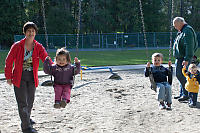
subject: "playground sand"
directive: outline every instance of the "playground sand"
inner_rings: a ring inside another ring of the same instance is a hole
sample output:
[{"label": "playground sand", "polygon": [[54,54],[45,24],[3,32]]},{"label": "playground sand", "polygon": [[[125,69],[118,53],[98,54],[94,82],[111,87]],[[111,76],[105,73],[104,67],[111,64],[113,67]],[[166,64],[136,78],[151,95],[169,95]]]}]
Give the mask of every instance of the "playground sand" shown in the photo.
[{"label": "playground sand", "polygon": [[[156,99],[156,93],[150,89],[149,79],[144,77],[143,70],[133,70],[131,71],[120,71],[117,73],[121,76],[122,80],[112,80],[107,78],[110,76],[110,72],[100,73],[83,73],[83,80],[80,79],[80,75],[76,76],[75,85],[71,95],[71,101],[65,108],[59,109],[53,109],[54,97],[54,92],[52,87],[39,86],[37,89],[34,105],[31,117],[36,123],[34,126],[38,131],[40,133],[186,133],[190,132],[195,133],[199,133],[200,129],[199,123],[200,119],[200,106],[199,102],[197,108],[189,108],[187,103],[180,103],[173,98],[172,111],[163,110],[159,110],[158,106],[158,102]],[[0,133],[21,133],[20,124],[20,120],[18,114],[17,106],[12,86],[7,85],[5,81],[0,81],[1,86],[0,91]],[[178,81],[174,77],[172,89],[172,96],[178,95]],[[44,77],[40,78],[39,77],[40,83],[50,79],[50,77]],[[197,101],[200,101],[199,97]]]}]

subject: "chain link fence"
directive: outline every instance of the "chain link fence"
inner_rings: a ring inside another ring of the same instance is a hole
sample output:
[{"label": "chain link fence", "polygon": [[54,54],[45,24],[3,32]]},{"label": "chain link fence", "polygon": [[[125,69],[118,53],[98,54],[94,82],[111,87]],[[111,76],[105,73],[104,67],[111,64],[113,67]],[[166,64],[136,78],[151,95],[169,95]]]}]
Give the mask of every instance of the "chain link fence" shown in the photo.
[{"label": "chain link fence", "polygon": [[[144,37],[142,33],[111,33],[109,34],[80,34],[79,37],[79,41],[78,48],[83,49],[89,49],[93,48],[97,49],[112,48],[141,48],[145,47],[144,41]],[[75,49],[76,47],[76,43],[77,35],[75,34],[48,34],[48,45],[49,49],[55,49],[63,47],[65,47],[68,49]],[[162,47],[169,47],[170,43],[170,32],[146,32],[148,48],[149,47],[153,47],[157,48]],[[39,34],[34,38],[41,43],[46,47],[45,35]],[[20,40],[20,39],[24,38],[24,35],[16,35],[14,36],[15,42]],[[197,32],[198,41],[200,46],[200,32]],[[173,41],[176,36],[176,35],[175,31],[172,35]]]}]

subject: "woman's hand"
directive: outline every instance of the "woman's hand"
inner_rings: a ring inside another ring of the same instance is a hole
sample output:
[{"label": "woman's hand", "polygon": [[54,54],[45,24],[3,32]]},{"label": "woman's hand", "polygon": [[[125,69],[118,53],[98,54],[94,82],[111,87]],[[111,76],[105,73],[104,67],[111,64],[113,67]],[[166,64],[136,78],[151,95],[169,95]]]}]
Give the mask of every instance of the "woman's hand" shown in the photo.
[{"label": "woman's hand", "polygon": [[50,57],[48,56],[47,55],[46,59],[50,60]]},{"label": "woman's hand", "polygon": [[7,83],[10,85],[12,85],[12,83],[11,79],[7,79]]}]

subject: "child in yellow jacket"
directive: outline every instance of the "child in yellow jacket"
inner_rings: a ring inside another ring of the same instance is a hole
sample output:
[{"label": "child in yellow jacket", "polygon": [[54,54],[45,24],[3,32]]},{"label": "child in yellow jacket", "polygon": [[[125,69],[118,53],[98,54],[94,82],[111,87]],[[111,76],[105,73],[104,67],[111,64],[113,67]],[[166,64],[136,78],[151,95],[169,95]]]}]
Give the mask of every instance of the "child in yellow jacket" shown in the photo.
[{"label": "child in yellow jacket", "polygon": [[188,70],[190,71],[188,72],[187,73],[186,66],[183,67],[182,72],[185,77],[186,77],[187,81],[185,85],[186,90],[188,91],[189,97],[189,107],[196,107],[197,99],[199,88],[200,75],[198,69],[197,71],[197,66],[194,64],[190,64]]}]

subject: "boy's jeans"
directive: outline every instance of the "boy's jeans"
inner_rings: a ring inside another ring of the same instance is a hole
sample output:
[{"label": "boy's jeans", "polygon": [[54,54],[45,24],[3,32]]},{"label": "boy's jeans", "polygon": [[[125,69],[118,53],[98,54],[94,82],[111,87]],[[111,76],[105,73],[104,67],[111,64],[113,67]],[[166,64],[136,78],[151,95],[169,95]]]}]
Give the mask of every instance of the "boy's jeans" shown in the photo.
[{"label": "boy's jeans", "polygon": [[156,83],[157,87],[158,99],[158,101],[164,101],[171,104],[172,102],[172,98],[171,87],[169,83],[167,82],[163,82],[159,83]]}]

